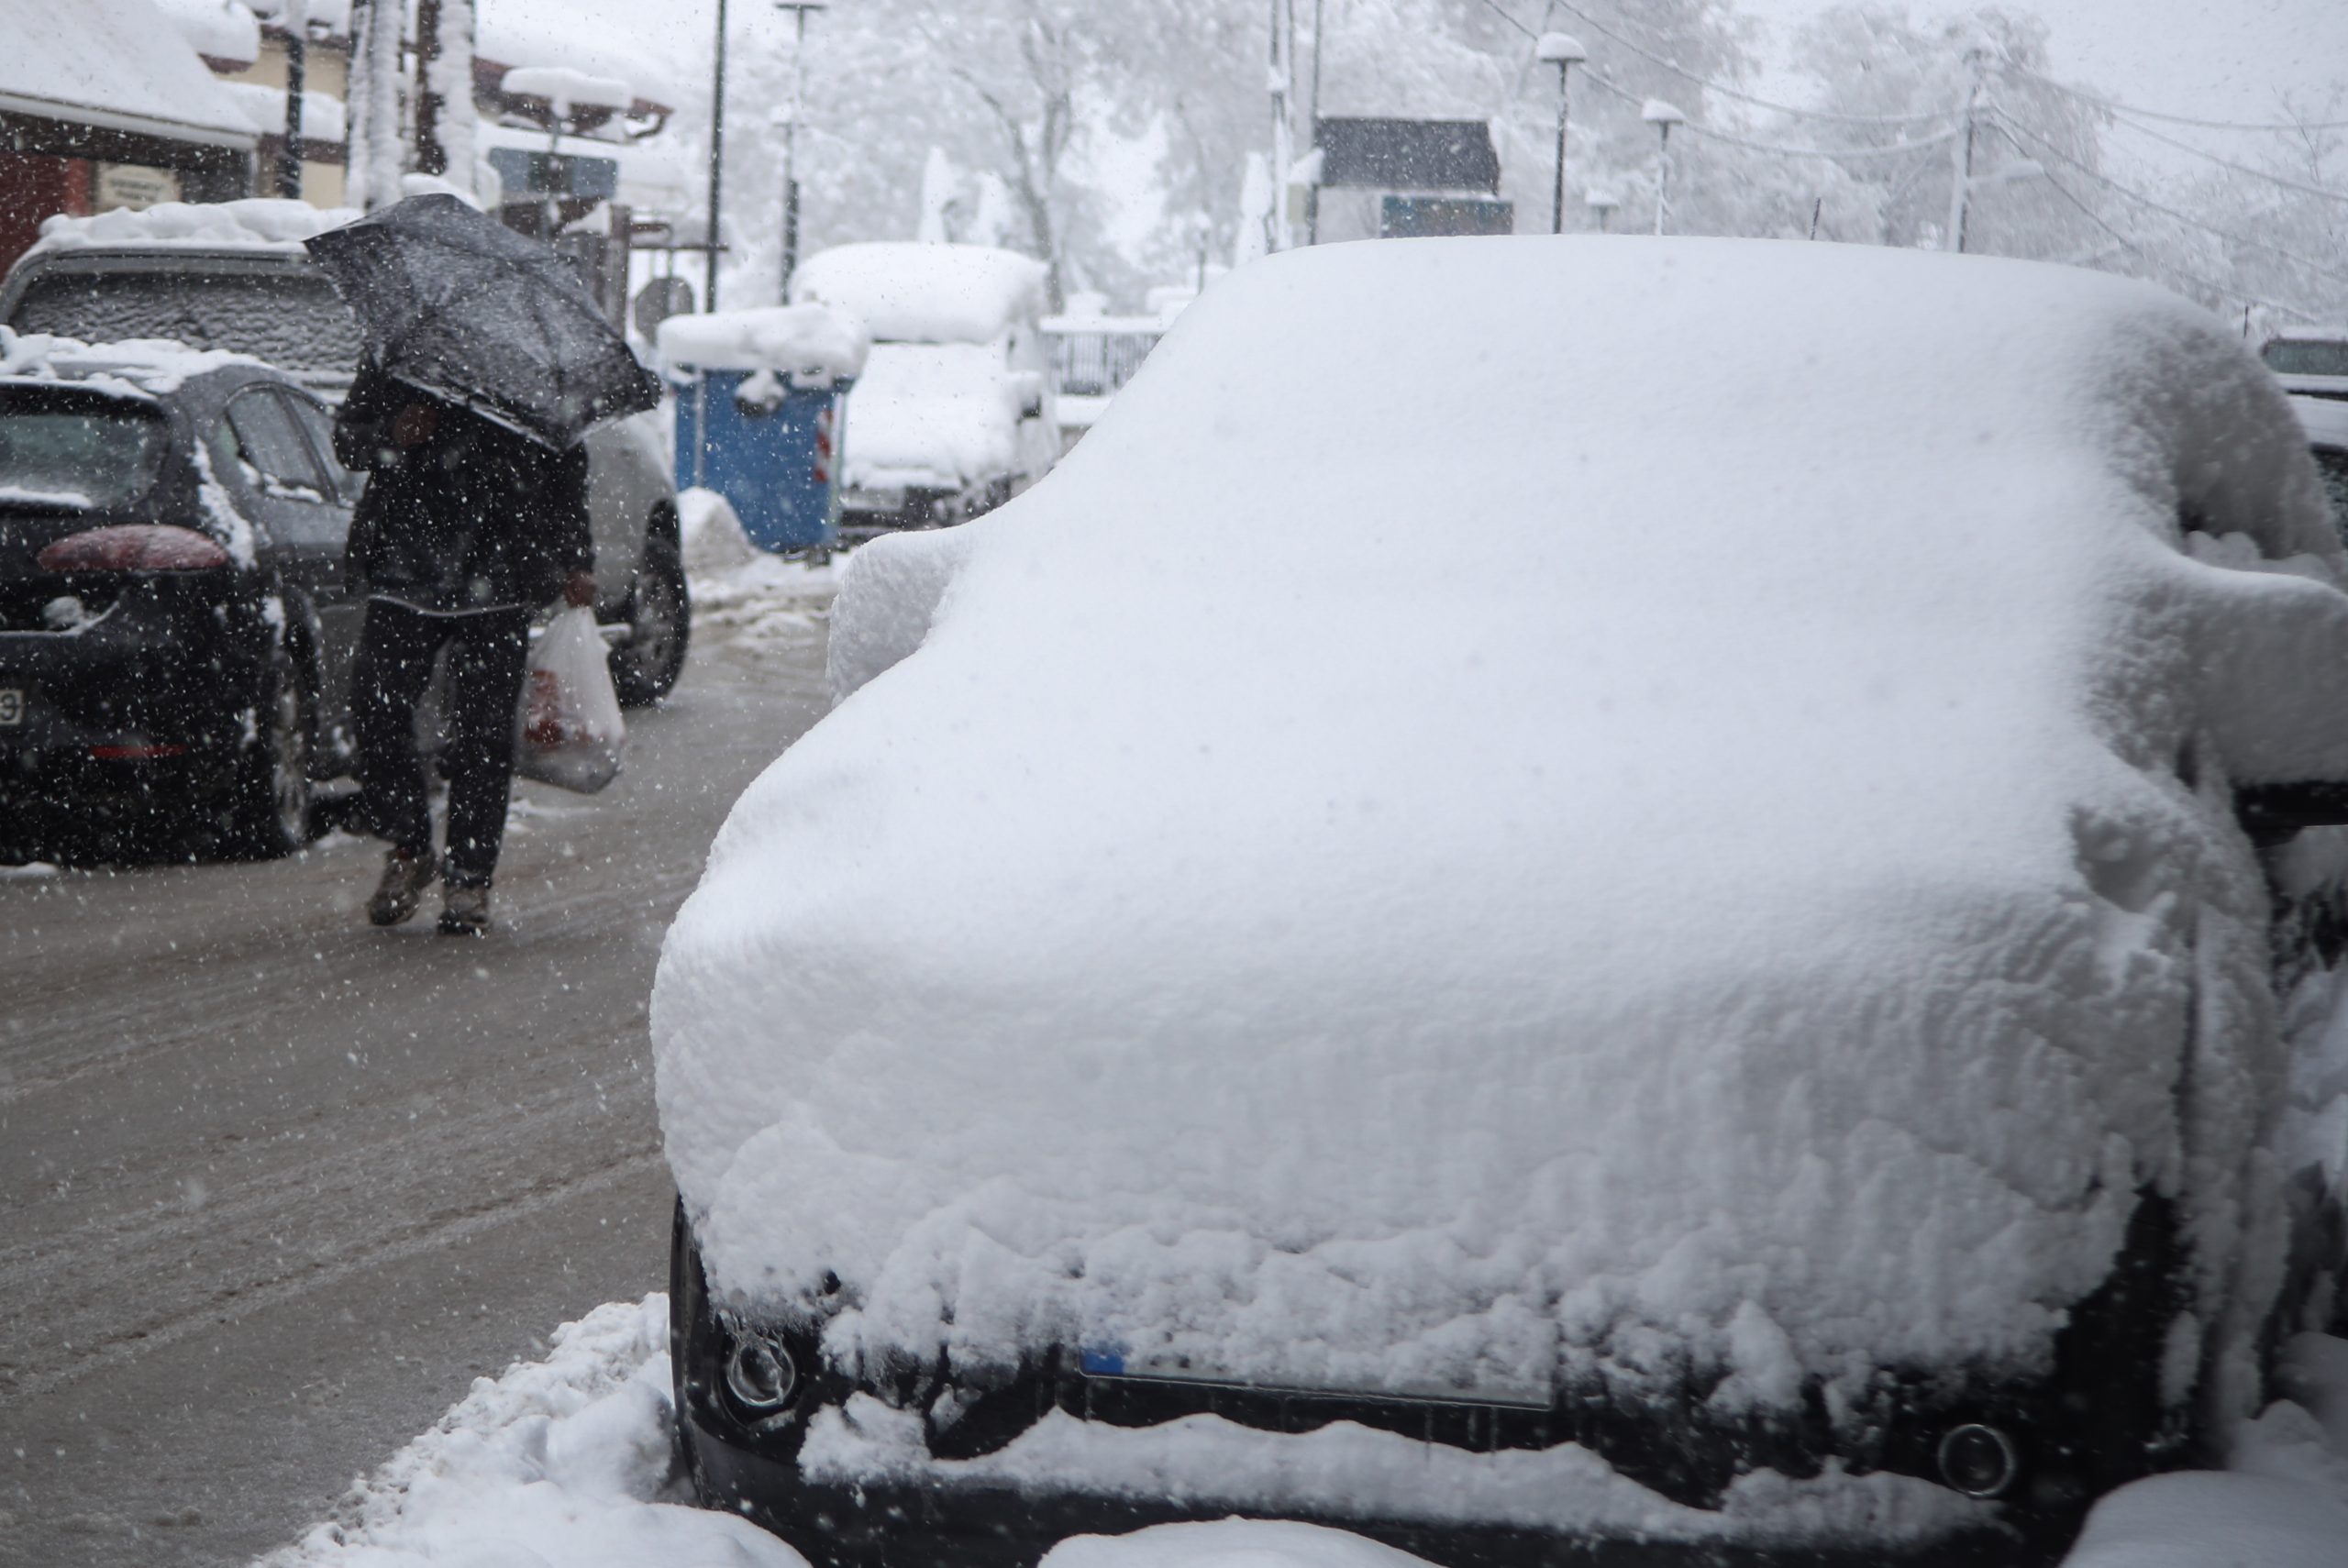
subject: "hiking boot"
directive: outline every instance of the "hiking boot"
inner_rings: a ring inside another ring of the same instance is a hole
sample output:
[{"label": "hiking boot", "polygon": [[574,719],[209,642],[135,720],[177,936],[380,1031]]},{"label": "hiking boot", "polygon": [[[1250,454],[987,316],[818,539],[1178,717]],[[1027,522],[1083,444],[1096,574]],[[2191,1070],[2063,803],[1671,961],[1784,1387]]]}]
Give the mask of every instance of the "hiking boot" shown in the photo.
[{"label": "hiking boot", "polygon": [[415,856],[395,847],[387,853],[382,878],[367,907],[369,920],[376,926],[393,926],[405,922],[416,912],[424,891],[438,870],[437,857],[428,850]]},{"label": "hiking boot", "polygon": [[439,933],[445,935],[485,935],[490,924],[489,905],[490,887],[486,884],[470,885],[450,883],[445,888],[443,908],[437,925]]}]

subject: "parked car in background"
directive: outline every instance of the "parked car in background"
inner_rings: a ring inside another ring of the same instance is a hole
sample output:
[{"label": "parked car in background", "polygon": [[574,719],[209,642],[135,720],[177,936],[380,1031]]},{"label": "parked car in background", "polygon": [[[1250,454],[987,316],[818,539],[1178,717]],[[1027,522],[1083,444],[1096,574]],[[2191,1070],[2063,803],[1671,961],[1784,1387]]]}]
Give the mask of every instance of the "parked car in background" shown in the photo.
[{"label": "parked car in background", "polygon": [[2261,358],[2290,393],[2332,399],[2348,399],[2348,328],[2290,328],[2270,336],[2261,347]]},{"label": "parked car in background", "polygon": [[887,531],[954,524],[992,509],[1035,482],[1058,459],[1060,440],[1040,322],[1046,295],[1043,264],[1009,251],[979,246],[876,242],[836,246],[802,262],[791,284],[792,304],[825,304],[862,320],[873,344],[847,402],[841,437],[841,536],[852,539]]},{"label": "parked car in background", "polygon": [[[350,383],[362,346],[357,321],[302,248],[301,240],[359,215],[290,201],[254,199],[206,205],[167,203],[145,210],[48,219],[41,241],[0,281],[0,322],[19,331],[98,340],[165,337],[191,347],[247,353],[279,366],[318,396],[336,403]],[[681,672],[690,635],[690,601],[683,571],[674,487],[657,415],[646,414],[600,425],[589,432],[591,521],[596,544],[599,615],[613,644],[612,672],[623,701],[640,706],[665,695]]]},{"label": "parked car in background", "polygon": [[2224,324],[2157,288],[2063,267],[1853,247],[1526,237],[1300,248],[1233,273],[1186,312],[1062,469],[994,515],[953,532],[876,539],[848,564],[831,621],[833,711],[744,794],[666,941],[651,1008],[659,1101],[680,1198],[670,1298],[679,1437],[702,1498],[769,1525],[815,1564],[1026,1562],[1063,1535],[1236,1515],[1337,1525],[1445,1563],[2051,1562],[2097,1495],[2194,1457],[2264,1399],[2278,1345],[2340,1319],[2348,1032],[2340,1029],[2348,888],[2348,567],[2287,399]]},{"label": "parked car in background", "polygon": [[360,480],[335,462],[329,410],[315,393],[258,359],[152,342],[91,346],[0,332],[0,852],[44,856],[122,839],[276,856],[307,842],[312,785],[349,767],[349,683],[359,613],[343,588],[344,544]]},{"label": "parked car in background", "polygon": [[2291,403],[2309,437],[2309,443],[2331,503],[2335,523],[2344,543],[2348,543],[2348,400],[2293,395]]}]

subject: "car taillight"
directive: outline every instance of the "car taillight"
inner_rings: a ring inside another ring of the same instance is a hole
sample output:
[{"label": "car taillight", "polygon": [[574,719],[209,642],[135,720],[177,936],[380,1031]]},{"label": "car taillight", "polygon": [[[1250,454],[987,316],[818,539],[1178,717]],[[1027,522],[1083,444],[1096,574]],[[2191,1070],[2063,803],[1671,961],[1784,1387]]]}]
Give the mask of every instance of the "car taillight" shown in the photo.
[{"label": "car taillight", "polygon": [[183,527],[155,525],[125,525],[105,526],[77,533],[49,544],[35,558],[41,570],[55,572],[102,570],[123,571],[172,571],[210,569],[228,565],[231,558],[218,543],[200,533]]}]

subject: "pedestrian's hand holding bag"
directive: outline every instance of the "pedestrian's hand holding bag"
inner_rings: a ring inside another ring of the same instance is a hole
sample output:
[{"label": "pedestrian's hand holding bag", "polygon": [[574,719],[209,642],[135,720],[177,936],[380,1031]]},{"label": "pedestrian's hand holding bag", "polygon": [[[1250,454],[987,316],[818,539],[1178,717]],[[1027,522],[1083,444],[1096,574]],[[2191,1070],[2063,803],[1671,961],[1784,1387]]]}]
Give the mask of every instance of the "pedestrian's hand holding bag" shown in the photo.
[{"label": "pedestrian's hand holding bag", "polygon": [[516,718],[515,773],[581,794],[598,792],[620,772],[626,736],[624,719],[609,673],[604,647],[592,609],[566,608],[554,617],[531,650]]}]

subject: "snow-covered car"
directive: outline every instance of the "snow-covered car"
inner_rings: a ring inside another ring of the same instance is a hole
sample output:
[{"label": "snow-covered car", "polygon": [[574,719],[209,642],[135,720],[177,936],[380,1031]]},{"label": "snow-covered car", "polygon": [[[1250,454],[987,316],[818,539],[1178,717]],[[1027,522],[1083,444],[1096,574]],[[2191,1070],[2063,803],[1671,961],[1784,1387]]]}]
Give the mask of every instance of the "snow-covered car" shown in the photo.
[{"label": "snow-covered car", "polygon": [[2348,542],[2348,400],[2294,395],[2291,403],[2304,426],[2333,512],[2336,525],[2344,542]]},{"label": "snow-covered car", "polygon": [[2348,327],[2319,328],[2304,327],[2282,330],[2272,335],[2261,345],[2260,357],[2289,392],[2304,396],[2348,400]]},{"label": "snow-covered car", "polygon": [[[352,380],[362,347],[358,323],[323,272],[312,265],[301,241],[359,215],[295,201],[259,198],[218,204],[164,203],[148,209],[45,219],[40,241],[0,280],[0,322],[22,332],[101,340],[157,338],[253,355],[279,366],[329,403],[338,403]],[[604,421],[588,432],[591,523],[596,548],[599,616],[613,645],[611,674],[624,702],[648,704],[671,690],[682,669],[690,634],[690,602],[683,570],[674,486],[657,415]]]},{"label": "snow-covered car", "polygon": [[823,304],[862,320],[873,345],[847,400],[841,435],[841,533],[849,538],[961,522],[996,507],[1042,477],[1059,453],[1040,319],[1045,301],[1045,270],[1035,259],[990,247],[871,241],[836,247],[811,257],[796,270],[790,293],[793,304]]},{"label": "snow-covered car", "polygon": [[203,843],[262,856],[286,853],[307,841],[312,783],[349,768],[348,690],[358,614],[343,586],[343,548],[360,481],[334,459],[329,410],[314,395],[259,359],[153,342],[94,346],[0,331],[0,851],[50,856],[97,842]]},{"label": "snow-covered car", "polygon": [[[2348,1072],[2341,949],[2348,918],[2348,567],[2286,397],[2221,322],[2151,286],[2040,264],[1838,246],[1586,237],[1427,240],[1287,252],[1209,290],[1045,484],[969,528],[875,541],[847,567],[831,623],[834,709],[739,800],[664,947],[651,1010],[659,1111],[680,1198],[671,1302],[679,1431],[703,1497],[766,1522],[817,1563],[1022,1562],[1058,1535],[1233,1514],[1340,1525],[1442,1562],[2045,1562],[2095,1495],[2204,1452],[2261,1397],[2277,1342],[2337,1313]],[[1412,388],[1445,399],[1440,442]]]}]

